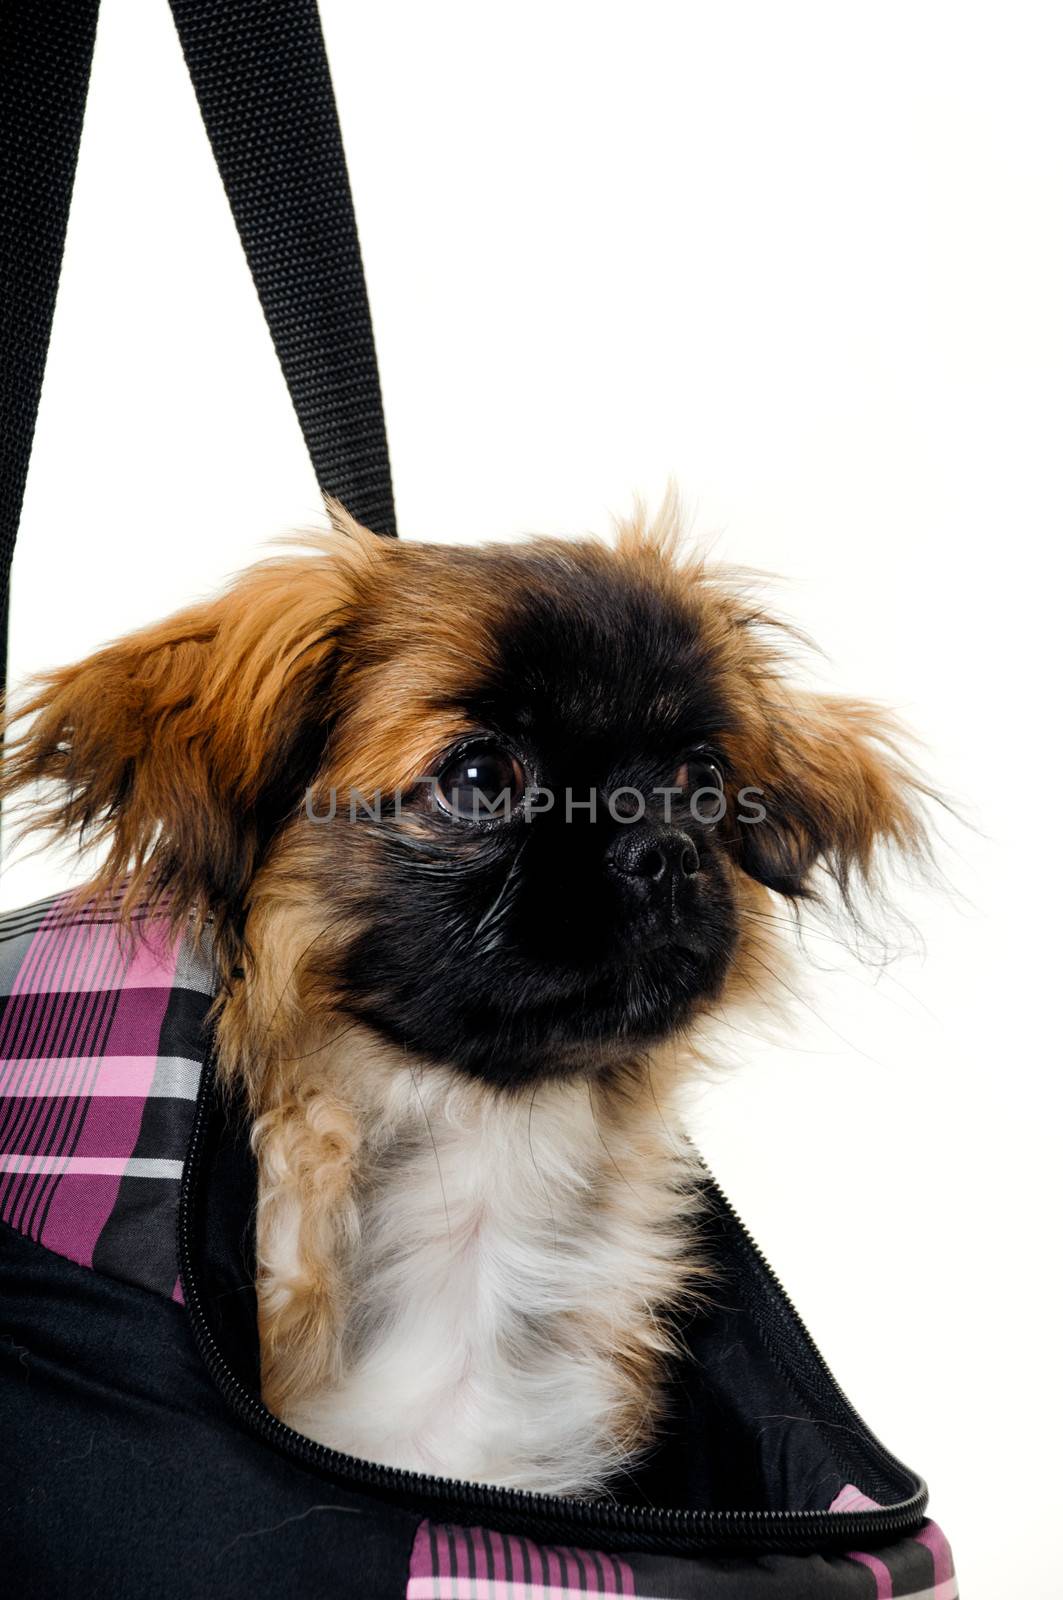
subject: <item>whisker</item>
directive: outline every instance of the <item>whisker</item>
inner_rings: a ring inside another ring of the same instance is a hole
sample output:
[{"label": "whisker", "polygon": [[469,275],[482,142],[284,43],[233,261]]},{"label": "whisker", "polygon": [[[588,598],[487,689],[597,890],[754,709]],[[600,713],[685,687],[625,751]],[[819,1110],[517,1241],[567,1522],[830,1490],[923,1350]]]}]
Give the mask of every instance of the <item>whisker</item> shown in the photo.
[{"label": "whisker", "polygon": [[[723,1016],[711,1016],[711,1026],[724,1026],[759,1045],[772,1042],[765,1035],[741,1028]],[[797,1053],[818,1056],[823,1056],[825,1052],[809,1047],[804,1047],[793,1045],[788,1042],[785,1047],[787,1054]],[[760,990],[754,990],[765,1006],[769,1005]]]},{"label": "whisker", "polygon": [[770,925],[794,931],[800,943],[808,936],[833,943],[864,965],[876,968],[875,986],[882,980],[894,985],[928,1016],[936,1019],[936,1015],[915,992],[892,972],[887,970],[888,956],[884,956],[880,961],[873,961],[845,941],[834,936],[823,930],[810,928],[798,918],[789,918],[744,907],[737,907],[739,915]]},{"label": "whisker", "polygon": [[556,1253],[559,1248],[559,1239],[556,1218],[551,1195],[540,1168],[535,1154],[532,1133],[532,1121],[535,1101],[539,1086],[536,1084],[529,1101],[529,1107],[527,1129],[528,1146],[532,1164],[539,1179],[549,1209],[554,1235],[554,1249]]},{"label": "whisker", "polygon": [[517,849],[500,890],[473,930],[469,940],[469,944],[475,944],[477,937],[484,928],[500,918],[503,905],[515,881],[515,876],[527,843],[526,837]]},{"label": "whisker", "polygon": [[862,1049],[831,1026],[812,1005],[765,962],[751,951],[745,953],[767,972],[769,976],[810,1012],[816,1020],[849,1049],[854,1051],[872,1064],[880,1067],[884,1064],[878,1059]]},{"label": "whisker", "polygon": [[356,1019],[332,1037],[314,1049],[298,1055],[284,1055],[285,1062],[298,1062],[308,1060],[331,1048],[345,1037],[365,1026],[361,1021]]},{"label": "whisker", "polygon": [[598,1137],[613,1167],[621,1181],[635,1194],[636,1192],[630,1181],[617,1162],[603,1135],[595,1104],[591,1085],[589,1080],[586,1085],[589,1107]]},{"label": "whisker", "polygon": [[267,1025],[267,1034],[272,1031],[277,1015],[290,987],[309,952],[320,939],[347,918],[348,913],[344,912],[331,920],[309,941],[300,954],[283,986]]},{"label": "whisker", "polygon": [[653,1064],[651,1060],[646,1060],[645,1065],[647,1084],[659,1119],[676,1155],[682,1159],[686,1158],[688,1152],[678,1140],[674,1130],[670,1124],[665,1118],[657,1094],[653,1076]]},{"label": "whisker", "polygon": [[429,1138],[431,1143],[438,1174],[448,1237],[448,1245],[453,1246],[453,1239],[442,1166],[435,1137],[414,1068],[412,1061],[409,1065],[410,1078],[421,1108]]}]

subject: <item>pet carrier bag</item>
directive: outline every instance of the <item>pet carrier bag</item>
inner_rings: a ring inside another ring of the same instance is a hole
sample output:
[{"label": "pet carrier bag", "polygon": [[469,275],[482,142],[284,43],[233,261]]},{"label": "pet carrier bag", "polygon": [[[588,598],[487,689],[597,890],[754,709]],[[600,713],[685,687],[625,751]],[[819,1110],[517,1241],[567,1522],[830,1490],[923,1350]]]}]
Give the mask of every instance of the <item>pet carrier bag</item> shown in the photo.
[{"label": "pet carrier bag", "polygon": [[[947,1541],[926,1515],[926,1486],[869,1432],[838,1388],[780,1285],[712,1178],[704,1174],[699,1229],[719,1284],[713,1307],[692,1314],[669,1378],[669,1420],[652,1455],[605,1498],[581,1502],[420,1476],[341,1455],[294,1433],[259,1400],[253,1248],[255,1169],[240,1108],[215,1088],[209,1018],[214,979],[208,945],[167,941],[148,919],[135,943],[119,937],[113,903],[77,906],[63,897],[0,918],[0,1587],[13,1597],[342,1596],[381,1600],[558,1600],[571,1595],[625,1595],[657,1600],[861,1600],[885,1596],[949,1600],[957,1593]],[[365,288],[327,64],[314,0],[170,0],[182,46],[278,355],[320,483],[381,535],[395,532],[385,432]],[[95,30],[96,0],[8,0],[3,9],[3,423],[0,441],[0,539],[6,580],[18,519],[48,339]]]}]

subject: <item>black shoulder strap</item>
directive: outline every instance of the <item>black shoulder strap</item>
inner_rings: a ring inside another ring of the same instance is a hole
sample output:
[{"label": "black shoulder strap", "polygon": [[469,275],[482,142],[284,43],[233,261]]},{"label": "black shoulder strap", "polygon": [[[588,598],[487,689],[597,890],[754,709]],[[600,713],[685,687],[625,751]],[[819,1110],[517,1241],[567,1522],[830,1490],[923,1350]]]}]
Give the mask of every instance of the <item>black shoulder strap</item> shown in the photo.
[{"label": "black shoulder strap", "polygon": [[[170,0],[184,54],[258,293],[320,486],[378,534],[393,535],[396,527],[384,417],[366,288],[336,108],[315,0]],[[0,626],[0,672],[6,659],[7,590],[52,321],[95,33],[98,0],[3,0],[0,4]]]},{"label": "black shoulder strap", "polygon": [[369,305],[341,136],[316,0],[170,0],[186,61],[253,278],[321,489],[337,498],[358,520],[378,534],[394,535],[396,524],[385,425]]},{"label": "black shoulder strap", "polygon": [[7,650],[8,588],[52,322],[95,34],[98,0],[5,0],[0,6],[0,685],[3,689]]}]

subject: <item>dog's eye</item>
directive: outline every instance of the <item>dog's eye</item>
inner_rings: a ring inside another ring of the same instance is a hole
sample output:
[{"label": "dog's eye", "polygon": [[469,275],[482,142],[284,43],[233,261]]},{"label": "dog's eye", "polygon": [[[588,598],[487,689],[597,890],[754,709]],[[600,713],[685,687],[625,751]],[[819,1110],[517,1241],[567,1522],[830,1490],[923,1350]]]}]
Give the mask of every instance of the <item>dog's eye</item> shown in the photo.
[{"label": "dog's eye", "polygon": [[508,816],[521,800],[526,782],[524,770],[515,757],[503,748],[487,744],[469,748],[447,760],[436,776],[434,791],[437,804],[449,814],[463,820],[488,820],[493,817]]},{"label": "dog's eye", "polygon": [[674,786],[681,789],[690,806],[692,816],[705,826],[714,827],[726,813],[727,801],[721,769],[708,753],[698,751],[691,754],[679,767],[673,780]]},{"label": "dog's eye", "polygon": [[723,778],[720,768],[710,755],[702,752],[694,752],[679,767],[673,780],[674,786],[688,792],[693,792],[700,789],[712,789],[722,794],[724,789]]}]

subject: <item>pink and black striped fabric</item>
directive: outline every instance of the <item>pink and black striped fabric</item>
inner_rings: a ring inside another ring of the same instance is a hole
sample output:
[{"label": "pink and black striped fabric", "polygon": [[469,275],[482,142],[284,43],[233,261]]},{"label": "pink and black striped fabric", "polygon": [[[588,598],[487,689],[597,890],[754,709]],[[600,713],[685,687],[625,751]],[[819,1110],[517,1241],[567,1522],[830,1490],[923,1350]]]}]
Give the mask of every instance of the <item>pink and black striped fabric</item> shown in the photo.
[{"label": "pink and black striped fabric", "polygon": [[[635,1600],[826,1600],[957,1600],[958,1591],[948,1544],[937,1525],[927,1521],[919,1532],[871,1555],[862,1553],[741,1556],[612,1554],[570,1547],[540,1545],[522,1536],[424,1521],[419,1525],[412,1548],[406,1600],[576,1600],[585,1596],[623,1596]],[[830,1508],[840,1510],[870,1509],[875,1503],[848,1485]]]},{"label": "pink and black striped fabric", "polygon": [[568,1547],[541,1546],[526,1538],[482,1529],[433,1524],[426,1521],[419,1525],[412,1552],[406,1600],[533,1600],[562,1600],[567,1595],[636,1596],[634,1573],[628,1561],[614,1555]]},{"label": "pink and black striped fabric", "polygon": [[72,907],[66,896],[0,918],[0,1220],[59,1255],[177,1299],[176,1226],[179,1186],[199,1084],[204,1047],[203,1028],[213,989],[209,959],[186,940],[171,940],[160,921],[139,924],[135,940],[122,934],[107,906]]}]

